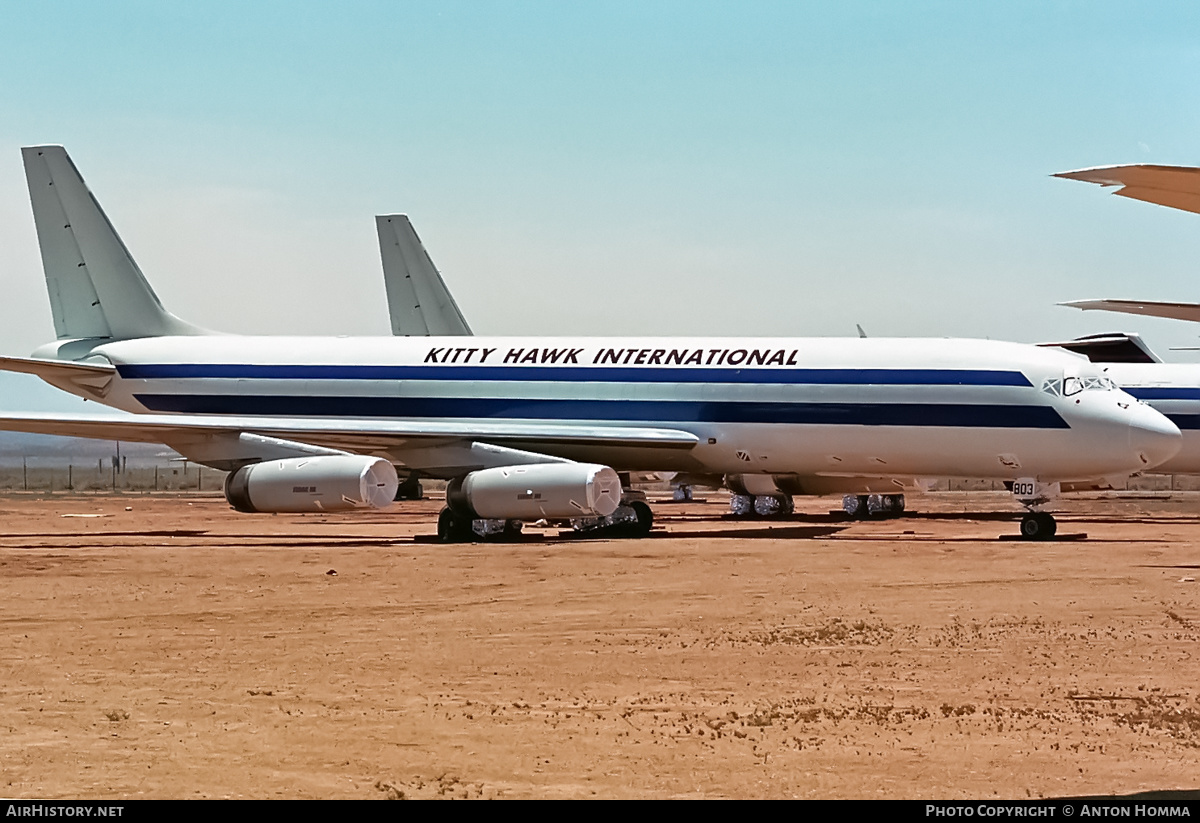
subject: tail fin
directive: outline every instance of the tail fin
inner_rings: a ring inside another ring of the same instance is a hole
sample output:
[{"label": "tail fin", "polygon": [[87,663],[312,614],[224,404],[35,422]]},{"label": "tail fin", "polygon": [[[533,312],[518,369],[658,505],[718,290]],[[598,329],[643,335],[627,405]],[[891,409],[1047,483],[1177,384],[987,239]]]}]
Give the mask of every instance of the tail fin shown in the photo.
[{"label": "tail fin", "polygon": [[124,339],[155,336],[207,334],[165,310],[62,146],[36,146],[22,149],[25,168],[57,338],[103,338]]},{"label": "tail fin", "polygon": [[376,220],[393,334],[399,336],[469,336],[473,333],[413,228],[406,215],[380,215]]}]

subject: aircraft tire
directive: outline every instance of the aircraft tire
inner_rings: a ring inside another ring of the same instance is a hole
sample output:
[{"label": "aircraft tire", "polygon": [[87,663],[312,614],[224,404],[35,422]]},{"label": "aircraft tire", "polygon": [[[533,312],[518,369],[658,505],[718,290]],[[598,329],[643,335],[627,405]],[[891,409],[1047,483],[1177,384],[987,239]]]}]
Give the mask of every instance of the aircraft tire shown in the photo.
[{"label": "aircraft tire", "polygon": [[473,535],[470,520],[447,507],[442,509],[438,521],[438,540],[442,543],[457,543],[470,541]]},{"label": "aircraft tire", "polygon": [[645,502],[639,501],[633,501],[630,505],[636,516],[636,523],[630,524],[630,535],[636,537],[643,537],[649,534],[653,525],[653,513],[651,509]]},{"label": "aircraft tire", "polygon": [[857,495],[857,506],[855,511],[852,515],[853,518],[863,520],[870,519],[871,515],[869,505],[869,495]]},{"label": "aircraft tire", "polygon": [[1056,533],[1057,525],[1053,516],[1043,512],[1034,512],[1026,515],[1021,522],[1021,537],[1026,540],[1051,540]]},{"label": "aircraft tire", "polygon": [[733,493],[730,498],[730,516],[737,518],[745,518],[753,515],[754,511],[754,497],[749,495],[745,495]]},{"label": "aircraft tire", "polygon": [[423,489],[416,475],[409,475],[406,479],[398,484],[394,499],[395,501],[410,500],[419,500],[423,499]]}]

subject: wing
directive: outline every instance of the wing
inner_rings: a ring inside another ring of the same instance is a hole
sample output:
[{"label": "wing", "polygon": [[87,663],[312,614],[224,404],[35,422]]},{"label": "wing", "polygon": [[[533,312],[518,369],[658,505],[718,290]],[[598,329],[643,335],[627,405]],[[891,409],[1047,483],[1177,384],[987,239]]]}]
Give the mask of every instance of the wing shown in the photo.
[{"label": "wing", "polygon": [[1200,322],[1200,304],[1189,303],[1101,299],[1065,302],[1058,305],[1078,308],[1082,310],[1099,310]]},{"label": "wing", "polygon": [[539,462],[539,458],[579,459],[610,458],[607,463],[638,462],[673,465],[697,444],[698,438],[690,432],[664,428],[612,427],[546,422],[479,422],[340,420],[293,418],[235,418],[210,416],[41,414],[0,414],[0,430],[135,442],[165,443],[195,461],[221,468],[238,463],[328,451],[384,455],[411,468],[438,476],[493,462],[503,465],[518,457],[517,462]]},{"label": "wing", "polygon": [[1059,173],[1052,176],[1095,183],[1105,187],[1122,187],[1113,193],[1122,196],[1194,213],[1200,213],[1200,168],[1139,164],[1101,167]]},{"label": "wing", "polygon": [[1159,363],[1164,362],[1148,346],[1137,333],[1111,333],[1086,336],[1067,341],[1042,343],[1038,346],[1060,348],[1086,356],[1091,361],[1097,363]]}]

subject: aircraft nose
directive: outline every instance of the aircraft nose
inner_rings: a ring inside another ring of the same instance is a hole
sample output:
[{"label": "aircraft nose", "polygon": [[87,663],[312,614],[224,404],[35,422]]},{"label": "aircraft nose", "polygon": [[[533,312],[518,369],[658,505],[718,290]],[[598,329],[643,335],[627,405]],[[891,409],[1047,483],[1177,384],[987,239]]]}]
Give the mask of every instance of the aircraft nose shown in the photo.
[{"label": "aircraft nose", "polygon": [[1157,466],[1174,456],[1182,447],[1182,435],[1178,427],[1164,415],[1144,404],[1138,404],[1130,408],[1129,437],[1129,444],[1147,469]]}]

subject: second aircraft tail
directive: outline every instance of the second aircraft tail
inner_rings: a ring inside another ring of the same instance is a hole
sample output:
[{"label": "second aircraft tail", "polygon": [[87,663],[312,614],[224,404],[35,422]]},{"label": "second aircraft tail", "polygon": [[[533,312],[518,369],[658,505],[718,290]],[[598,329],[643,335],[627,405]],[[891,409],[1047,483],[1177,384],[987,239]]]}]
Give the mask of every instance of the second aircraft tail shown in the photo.
[{"label": "second aircraft tail", "polygon": [[407,215],[376,215],[376,221],[393,334],[399,336],[470,336],[472,331],[417,235]]}]

